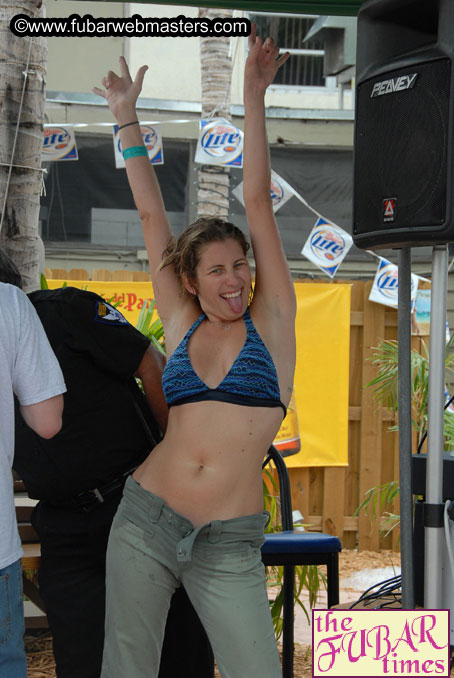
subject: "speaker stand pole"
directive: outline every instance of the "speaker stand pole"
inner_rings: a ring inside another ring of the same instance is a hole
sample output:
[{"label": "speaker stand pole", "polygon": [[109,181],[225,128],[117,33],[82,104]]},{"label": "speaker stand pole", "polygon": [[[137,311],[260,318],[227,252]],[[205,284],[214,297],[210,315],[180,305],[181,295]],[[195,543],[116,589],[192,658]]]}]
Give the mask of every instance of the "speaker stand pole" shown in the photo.
[{"label": "speaker stand pole", "polygon": [[424,606],[428,609],[440,609],[445,606],[442,603],[442,550],[444,537],[442,491],[444,442],[443,431],[446,337],[446,304],[448,273],[448,245],[437,245],[433,247],[432,266],[432,276],[429,361],[428,420],[428,437],[426,479],[426,498],[424,506],[425,545]]},{"label": "speaker stand pole", "polygon": [[400,520],[402,575],[402,606],[406,609],[414,609],[413,539],[412,469],[411,458],[412,447],[411,412],[411,248],[403,248],[398,251],[398,394],[399,420],[399,475],[400,497]]}]

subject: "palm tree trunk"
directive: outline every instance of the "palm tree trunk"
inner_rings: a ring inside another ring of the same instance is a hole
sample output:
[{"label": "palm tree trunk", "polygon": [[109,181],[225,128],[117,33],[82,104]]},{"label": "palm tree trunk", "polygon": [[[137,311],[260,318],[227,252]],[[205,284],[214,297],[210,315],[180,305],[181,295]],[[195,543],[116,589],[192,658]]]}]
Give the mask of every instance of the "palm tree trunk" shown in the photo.
[{"label": "palm tree trunk", "polygon": [[34,18],[45,16],[41,0],[3,0],[0,4],[0,62],[2,66],[0,85],[0,245],[12,258],[22,273],[25,291],[36,289],[39,283],[41,241],[38,234],[38,222],[42,181],[41,160],[42,136],[44,115],[47,56],[47,44],[45,38],[16,37],[9,29],[10,19],[17,14],[24,14]]},{"label": "palm tree trunk", "polygon": [[[230,51],[231,38],[226,37],[209,37],[200,39],[200,47],[202,90],[202,119],[210,116],[230,118],[232,63]],[[203,165],[199,168],[198,177],[198,216],[209,216],[216,215],[227,219],[229,211],[229,187],[230,177],[228,168],[220,166]],[[233,16],[233,10],[201,8],[198,13],[200,17],[211,19],[219,17],[227,18]]]}]

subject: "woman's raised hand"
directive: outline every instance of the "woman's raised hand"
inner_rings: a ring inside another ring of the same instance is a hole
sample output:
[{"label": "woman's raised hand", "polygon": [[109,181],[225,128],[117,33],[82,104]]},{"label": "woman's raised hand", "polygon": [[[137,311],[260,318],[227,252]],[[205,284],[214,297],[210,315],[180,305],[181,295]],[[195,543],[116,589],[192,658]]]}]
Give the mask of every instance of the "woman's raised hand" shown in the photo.
[{"label": "woman's raised hand", "polygon": [[291,53],[287,52],[278,57],[279,53],[279,47],[275,45],[274,41],[269,36],[264,42],[256,33],[256,26],[252,23],[252,29],[248,41],[249,52],[245,68],[245,78],[244,82],[245,94],[254,91],[264,93],[273,80],[280,67],[286,62]]},{"label": "woman's raised hand", "polygon": [[112,113],[120,124],[130,121],[125,119],[135,113],[136,102],[138,98],[142,88],[144,76],[148,66],[142,66],[137,72],[135,79],[132,80],[127,63],[123,56],[119,58],[121,76],[118,76],[114,71],[110,71],[103,77],[102,82],[105,89],[94,87],[93,92],[101,96],[107,100]]}]

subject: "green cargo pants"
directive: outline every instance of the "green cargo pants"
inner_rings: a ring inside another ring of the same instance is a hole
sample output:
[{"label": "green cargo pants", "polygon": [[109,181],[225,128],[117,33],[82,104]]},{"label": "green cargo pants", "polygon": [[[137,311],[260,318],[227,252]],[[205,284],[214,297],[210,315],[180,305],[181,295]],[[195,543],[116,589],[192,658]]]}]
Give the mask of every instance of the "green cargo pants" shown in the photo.
[{"label": "green cargo pants", "polygon": [[157,676],[166,619],[171,597],[175,589],[183,584],[208,634],[222,678],[280,678],[281,670],[270,613],[260,549],[268,514],[256,514],[223,521],[216,520],[195,529],[191,522],[168,507],[164,501],[129,478],[126,484],[123,498],[112,526],[107,555],[107,595],[106,628],[102,678],[153,678]]}]

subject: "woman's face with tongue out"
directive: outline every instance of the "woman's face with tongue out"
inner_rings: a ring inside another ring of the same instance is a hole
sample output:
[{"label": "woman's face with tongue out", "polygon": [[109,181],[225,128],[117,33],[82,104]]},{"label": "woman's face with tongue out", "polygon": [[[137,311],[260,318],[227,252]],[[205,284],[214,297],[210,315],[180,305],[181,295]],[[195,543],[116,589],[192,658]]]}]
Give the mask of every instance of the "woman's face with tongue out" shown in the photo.
[{"label": "woman's face with tongue out", "polygon": [[224,240],[212,242],[206,245],[201,249],[199,262],[196,270],[197,282],[196,292],[202,309],[210,319],[229,320],[236,319],[244,313],[247,307],[251,283],[251,275],[249,265],[239,242],[232,238]]}]

